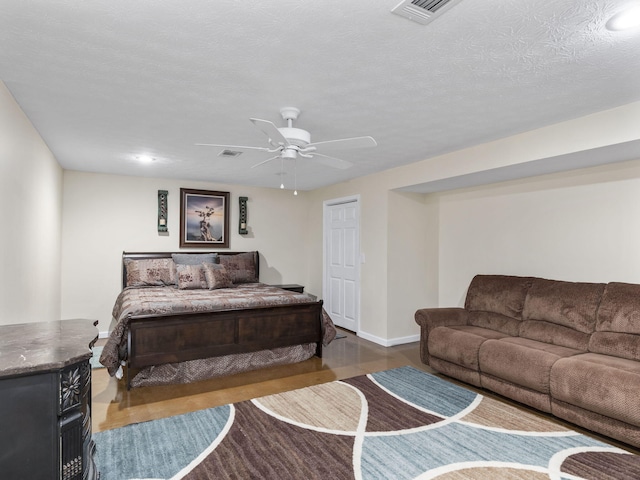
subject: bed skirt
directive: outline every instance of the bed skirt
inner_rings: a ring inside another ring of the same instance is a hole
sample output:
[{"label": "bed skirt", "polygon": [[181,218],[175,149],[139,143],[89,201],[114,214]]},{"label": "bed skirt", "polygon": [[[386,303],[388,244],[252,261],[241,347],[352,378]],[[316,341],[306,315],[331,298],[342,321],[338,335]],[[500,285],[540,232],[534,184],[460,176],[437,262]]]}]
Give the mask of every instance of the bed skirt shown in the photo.
[{"label": "bed skirt", "polygon": [[298,345],[254,352],[221,356],[160,365],[143,368],[131,381],[131,387],[138,387],[188,383],[274,366],[301,362],[314,356],[316,349],[316,343]]}]

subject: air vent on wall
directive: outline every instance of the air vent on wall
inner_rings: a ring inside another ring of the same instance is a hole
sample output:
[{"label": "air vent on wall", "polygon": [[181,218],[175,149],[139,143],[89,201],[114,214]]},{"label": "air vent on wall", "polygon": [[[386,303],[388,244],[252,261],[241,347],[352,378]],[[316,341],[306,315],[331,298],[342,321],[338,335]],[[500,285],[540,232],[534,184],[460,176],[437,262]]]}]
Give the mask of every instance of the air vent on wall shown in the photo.
[{"label": "air vent on wall", "polygon": [[404,0],[391,10],[391,12],[400,16],[404,17],[421,24],[427,24],[433,21],[452,6],[461,0]]},{"label": "air vent on wall", "polygon": [[236,157],[242,154],[242,152],[238,151],[229,150],[227,149],[223,149],[218,155],[218,156],[225,157]]}]

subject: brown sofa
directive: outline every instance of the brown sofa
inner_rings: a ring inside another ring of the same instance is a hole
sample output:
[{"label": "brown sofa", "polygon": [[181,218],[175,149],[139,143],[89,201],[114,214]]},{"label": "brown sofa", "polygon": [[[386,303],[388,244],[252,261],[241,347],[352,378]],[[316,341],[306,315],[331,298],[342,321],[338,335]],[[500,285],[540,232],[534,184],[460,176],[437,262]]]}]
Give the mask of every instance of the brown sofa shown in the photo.
[{"label": "brown sofa", "polygon": [[490,390],[568,421],[640,448],[640,285],[620,283],[597,284],[556,281],[539,278],[491,275],[478,275],[472,281],[468,289],[464,308],[430,308],[418,310],[414,318],[421,327],[420,351],[422,361],[441,373],[479,387]]}]

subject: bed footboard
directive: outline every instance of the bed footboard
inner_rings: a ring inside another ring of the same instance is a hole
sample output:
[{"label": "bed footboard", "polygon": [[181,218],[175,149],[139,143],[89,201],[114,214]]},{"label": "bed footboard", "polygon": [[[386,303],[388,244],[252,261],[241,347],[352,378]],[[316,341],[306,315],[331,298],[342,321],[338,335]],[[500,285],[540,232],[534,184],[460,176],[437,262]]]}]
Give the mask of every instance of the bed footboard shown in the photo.
[{"label": "bed footboard", "polygon": [[323,336],[322,319],[322,300],[317,302],[253,308],[248,309],[158,316],[133,316],[129,318],[127,377],[127,389],[136,371],[148,366],[192,360],[239,353],[244,353],[308,343],[316,343],[316,355],[321,357]]}]

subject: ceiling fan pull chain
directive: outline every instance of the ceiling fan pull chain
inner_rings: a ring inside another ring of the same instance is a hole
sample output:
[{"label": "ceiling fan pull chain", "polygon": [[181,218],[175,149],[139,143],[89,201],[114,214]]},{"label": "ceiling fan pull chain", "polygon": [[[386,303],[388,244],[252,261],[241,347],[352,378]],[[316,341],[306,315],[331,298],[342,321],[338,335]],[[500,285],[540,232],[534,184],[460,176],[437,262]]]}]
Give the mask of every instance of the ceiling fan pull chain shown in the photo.
[{"label": "ceiling fan pull chain", "polygon": [[281,163],[280,176],[281,182],[280,189],[284,189],[283,177],[284,173],[284,160],[281,156]]}]

